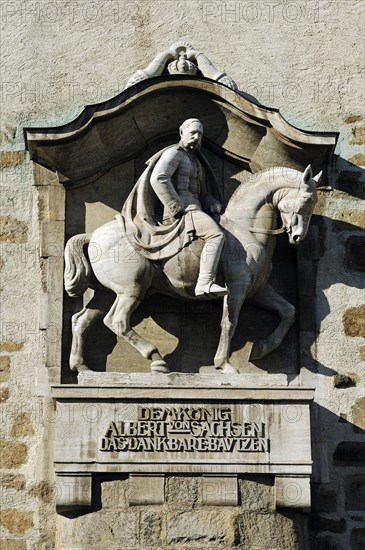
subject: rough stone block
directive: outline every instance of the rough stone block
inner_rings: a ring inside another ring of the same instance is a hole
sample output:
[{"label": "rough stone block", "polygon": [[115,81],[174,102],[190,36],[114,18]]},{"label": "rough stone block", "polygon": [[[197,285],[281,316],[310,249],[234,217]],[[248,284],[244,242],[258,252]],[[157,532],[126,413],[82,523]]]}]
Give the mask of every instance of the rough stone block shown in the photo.
[{"label": "rough stone block", "polygon": [[6,242],[19,243],[23,243],[27,241],[27,234],[28,228],[26,224],[22,221],[8,216],[0,216],[0,241]]},{"label": "rough stone block", "polygon": [[10,395],[10,393],[9,388],[1,388],[0,391],[0,403],[2,403],[8,400]]},{"label": "rough stone block", "polygon": [[347,510],[354,510],[365,511],[365,479],[363,475],[355,475],[347,478],[344,483],[345,489],[345,506]]},{"label": "rough stone block", "polygon": [[26,541],[17,540],[1,539],[0,540],[0,549],[3,550],[27,550],[27,545]]},{"label": "rough stone block", "polygon": [[343,323],[345,334],[352,337],[365,337],[365,305],[357,307],[351,308],[345,311],[343,315]]},{"label": "rough stone block", "polygon": [[29,512],[20,512],[14,509],[4,509],[0,511],[0,525],[3,525],[10,533],[19,535],[23,534],[34,525],[33,522],[33,513]]},{"label": "rough stone block", "polygon": [[165,480],[163,475],[131,475],[129,479],[129,505],[143,505],[164,504],[164,492]]},{"label": "rough stone block", "polygon": [[112,508],[123,508],[127,507],[127,500],[126,496],[127,486],[128,481],[127,478],[122,480],[116,480],[108,481],[104,480],[101,484],[101,491],[102,505],[103,509]]},{"label": "rough stone block", "polygon": [[16,352],[22,350],[24,343],[22,342],[18,343],[20,342],[6,341],[8,342],[1,342],[0,345],[0,352],[9,352],[7,353]]},{"label": "rough stone block", "polygon": [[17,151],[1,151],[0,156],[0,167],[3,168],[15,167],[23,163],[25,157],[25,153],[22,149]]},{"label": "rough stone block", "polygon": [[238,487],[237,476],[225,476],[220,477],[211,475],[213,476],[203,476],[202,481],[202,502],[204,505],[229,506],[236,506],[238,503]]},{"label": "rough stone block", "polygon": [[355,426],[356,428],[361,430],[365,430],[365,397],[361,397],[356,400],[352,407],[352,422]]},{"label": "rough stone block", "polygon": [[147,511],[141,513],[140,520],[140,544],[142,548],[146,548],[151,546],[155,546],[160,543],[161,525],[161,519],[160,515],[154,512]]},{"label": "rough stone block", "polygon": [[30,413],[21,413],[16,416],[13,423],[12,428],[10,433],[11,437],[15,437],[32,436],[34,433],[34,429],[31,421],[31,417]]},{"label": "rough stone block", "polygon": [[14,489],[19,491],[24,489],[25,487],[25,476],[20,474],[0,474],[0,486],[11,489]]},{"label": "rough stone block", "polygon": [[167,479],[167,500],[168,504],[174,507],[181,505],[192,505],[197,502],[199,490],[199,478],[186,476],[169,476]]},{"label": "rough stone block", "polygon": [[235,538],[234,529],[234,522],[235,514],[229,509],[225,512],[214,512],[203,510],[192,511],[169,515],[167,529],[167,540],[168,544],[187,543],[192,544],[197,542],[211,545],[232,544]]},{"label": "rough stone block", "polygon": [[239,479],[239,486],[241,505],[241,509],[249,511],[270,511],[274,510],[273,477],[271,476],[259,475],[261,476],[247,476]]},{"label": "rough stone block", "polygon": [[[365,227],[365,212],[360,210],[350,210],[346,209],[339,211],[335,212],[334,217],[332,221],[332,230],[335,232],[340,232],[342,228],[338,222],[345,222],[353,226],[351,229],[354,231],[362,231]],[[359,187],[362,186],[362,194],[363,192],[363,182],[361,181],[362,173],[358,171],[356,176],[354,172],[349,172],[355,177],[352,177],[346,182],[347,186],[347,193],[351,193],[349,186],[354,184],[354,180],[358,179],[357,180]],[[355,193],[355,184],[353,187]]]},{"label": "rough stone block", "polygon": [[119,510],[115,512],[93,513],[81,516],[75,520],[76,524],[74,532],[75,533],[73,542],[78,548],[87,550],[101,548],[106,548],[110,549],[115,548],[122,549],[132,548],[137,546],[138,536],[138,515],[133,512],[122,512]]},{"label": "rough stone block", "polygon": [[239,535],[239,542],[243,548],[259,550],[267,549],[274,550],[308,550],[307,519],[304,514],[296,513],[283,515],[278,513],[266,514],[254,514],[245,512],[237,517],[237,523]]},{"label": "rough stone block", "polygon": [[352,129],[353,137],[351,141],[350,140],[350,144],[355,145],[361,145],[365,144],[365,127],[353,127]]},{"label": "rough stone block", "polygon": [[336,374],[333,378],[334,387],[338,388],[339,389],[347,388],[356,386],[356,382],[354,378],[352,376],[344,374]]},{"label": "rough stone block", "polygon": [[0,383],[3,383],[8,381],[10,372],[10,357],[8,356],[4,356],[0,357]]},{"label": "rough stone block", "polygon": [[27,445],[23,443],[16,443],[4,440],[0,440],[0,468],[18,468],[27,461],[28,451]]},{"label": "rough stone block", "polygon": [[361,153],[358,153],[349,158],[349,162],[358,166],[365,166],[365,154]]},{"label": "rough stone block", "polygon": [[56,493],[54,483],[43,481],[39,481],[41,482],[34,483],[31,487],[28,492],[29,495],[35,497],[40,498],[43,502],[48,503],[52,502],[54,498]]}]

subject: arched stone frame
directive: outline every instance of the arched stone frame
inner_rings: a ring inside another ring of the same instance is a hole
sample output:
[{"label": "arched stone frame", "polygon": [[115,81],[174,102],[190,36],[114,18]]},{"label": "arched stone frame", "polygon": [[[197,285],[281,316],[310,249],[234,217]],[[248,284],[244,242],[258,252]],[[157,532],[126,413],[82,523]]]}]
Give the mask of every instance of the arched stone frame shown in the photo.
[{"label": "arched stone frame", "polygon": [[[41,296],[41,329],[47,330],[47,366],[52,374],[49,378],[54,384],[61,381],[61,356],[64,337],[63,290],[63,251],[65,236],[65,206],[67,193],[92,183],[120,165],[134,164],[134,168],[127,176],[121,189],[120,200],[126,197],[143,166],[147,154],[177,141],[177,128],[186,118],[198,117],[202,120],[205,130],[204,146],[211,162],[218,159],[215,169],[224,171],[224,161],[239,167],[241,174],[275,166],[282,166],[303,170],[311,162],[315,174],[324,169],[323,182],[326,177],[326,167],[332,156],[337,139],[337,133],[304,132],[287,123],[277,110],[259,105],[246,99],[228,87],[206,78],[179,76],[163,76],[140,82],[108,101],[87,107],[75,120],[61,127],[25,129],[26,144],[34,164],[34,183],[47,189],[48,215],[41,223],[41,255],[48,262],[47,291]],[[227,200],[235,188],[229,184],[225,185],[231,175],[222,173],[223,193]],[[114,206],[115,197],[109,196],[109,206]]]}]

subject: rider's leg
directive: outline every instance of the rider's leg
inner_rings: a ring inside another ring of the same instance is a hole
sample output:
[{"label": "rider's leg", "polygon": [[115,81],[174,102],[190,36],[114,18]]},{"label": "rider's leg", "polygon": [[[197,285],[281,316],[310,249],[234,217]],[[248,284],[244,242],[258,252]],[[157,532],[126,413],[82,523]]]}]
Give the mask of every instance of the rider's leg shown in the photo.
[{"label": "rider's leg", "polygon": [[195,296],[202,296],[206,295],[217,296],[223,296],[228,294],[227,288],[222,287],[215,283],[215,279],[222,250],[224,246],[225,236],[222,230],[211,217],[201,211],[192,211],[193,221],[197,236],[205,241],[200,260],[200,268],[198,280],[195,289]]}]

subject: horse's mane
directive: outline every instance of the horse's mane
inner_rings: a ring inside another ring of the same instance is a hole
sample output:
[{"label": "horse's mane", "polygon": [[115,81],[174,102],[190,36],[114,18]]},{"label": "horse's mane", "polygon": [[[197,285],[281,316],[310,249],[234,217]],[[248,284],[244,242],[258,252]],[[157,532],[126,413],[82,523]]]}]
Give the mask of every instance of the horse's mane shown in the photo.
[{"label": "horse's mane", "polygon": [[[285,171],[286,174],[295,174],[301,177],[303,173],[298,170],[287,167],[278,166],[267,168],[254,173],[248,173],[240,183],[233,193],[228,202],[225,210],[226,214],[230,206],[233,207],[237,200],[237,196],[240,195],[245,188],[250,185],[251,180],[255,180],[251,187],[251,189],[255,186],[262,185],[262,181],[265,180],[265,176],[269,173],[271,178],[276,172],[281,172]],[[312,187],[307,184],[303,184],[304,188]],[[287,187],[291,187],[290,182]],[[272,190],[274,191],[274,185]],[[292,180],[292,185],[294,183]]]}]

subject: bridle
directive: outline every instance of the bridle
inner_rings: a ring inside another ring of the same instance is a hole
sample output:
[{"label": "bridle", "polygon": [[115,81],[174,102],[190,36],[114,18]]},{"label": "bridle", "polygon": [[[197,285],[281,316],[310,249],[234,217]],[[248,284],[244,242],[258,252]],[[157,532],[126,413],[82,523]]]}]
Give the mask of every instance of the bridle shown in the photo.
[{"label": "bridle", "polygon": [[284,225],[280,228],[278,229],[274,229],[256,228],[252,227],[248,228],[249,231],[253,233],[259,233],[269,235],[278,235],[288,231]]},{"label": "bridle", "polygon": [[[286,232],[289,233],[290,231],[291,223],[293,219],[294,216],[298,214],[298,212],[292,212],[291,215],[290,222],[286,225],[282,224],[284,225],[282,227],[278,229],[274,229],[258,228],[252,227],[248,228],[250,232],[254,233],[258,233],[268,235],[277,235],[282,234]],[[297,198],[301,190],[301,184],[300,182],[297,188]]]}]

